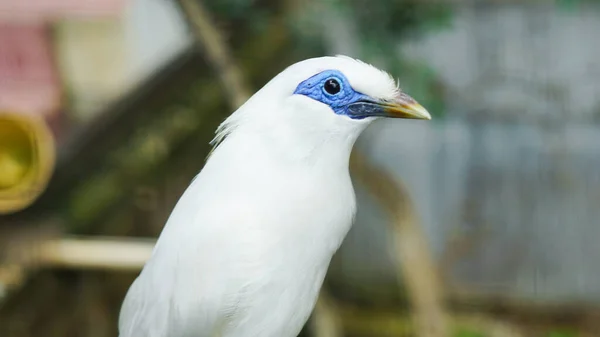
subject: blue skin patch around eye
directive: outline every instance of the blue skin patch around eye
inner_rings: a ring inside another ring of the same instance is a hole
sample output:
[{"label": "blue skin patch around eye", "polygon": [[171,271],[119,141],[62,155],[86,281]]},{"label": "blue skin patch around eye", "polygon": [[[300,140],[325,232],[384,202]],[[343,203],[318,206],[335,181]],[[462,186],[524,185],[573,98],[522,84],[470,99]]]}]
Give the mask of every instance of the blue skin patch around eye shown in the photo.
[{"label": "blue skin patch around eye", "polygon": [[361,120],[370,117],[380,117],[414,119],[423,119],[427,120],[431,119],[430,114],[411,97],[403,93],[399,92],[397,96],[391,99],[376,99],[356,91],[351,86],[346,78],[340,71],[334,70],[327,70],[313,76],[299,84],[294,92],[294,95],[303,95],[309,98],[327,105],[338,115],[343,115],[355,120]]},{"label": "blue skin patch around eye", "polygon": [[[374,115],[365,112],[357,113],[349,108],[352,103],[361,102],[373,102],[373,99],[368,96],[354,90],[351,86],[346,78],[340,71],[334,70],[326,70],[311,77],[300,83],[293,94],[303,95],[330,106],[335,113],[339,115],[344,115],[354,119],[363,119]],[[334,79],[339,83],[340,89],[336,94],[331,94],[325,90],[325,84],[329,79]]]}]

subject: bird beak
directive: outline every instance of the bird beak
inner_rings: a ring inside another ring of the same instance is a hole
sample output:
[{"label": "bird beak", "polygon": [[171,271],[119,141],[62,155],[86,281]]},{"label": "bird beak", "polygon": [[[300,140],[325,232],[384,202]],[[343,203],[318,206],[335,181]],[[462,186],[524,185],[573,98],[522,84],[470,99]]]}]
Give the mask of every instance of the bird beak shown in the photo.
[{"label": "bird beak", "polygon": [[376,102],[368,100],[363,100],[353,103],[348,106],[348,112],[350,116],[354,118],[379,117],[411,119],[431,120],[431,116],[428,111],[411,97],[403,93],[396,99],[391,101],[380,101]]}]

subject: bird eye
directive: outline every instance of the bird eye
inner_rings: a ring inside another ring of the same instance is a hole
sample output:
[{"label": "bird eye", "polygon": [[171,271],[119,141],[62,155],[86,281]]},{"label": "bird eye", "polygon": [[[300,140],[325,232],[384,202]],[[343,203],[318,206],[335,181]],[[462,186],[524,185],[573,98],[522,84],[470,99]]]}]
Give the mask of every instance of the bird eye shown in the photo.
[{"label": "bird eye", "polygon": [[326,80],[323,87],[326,92],[332,95],[334,95],[340,92],[341,88],[340,84],[336,79],[332,78],[331,78],[327,80]]}]

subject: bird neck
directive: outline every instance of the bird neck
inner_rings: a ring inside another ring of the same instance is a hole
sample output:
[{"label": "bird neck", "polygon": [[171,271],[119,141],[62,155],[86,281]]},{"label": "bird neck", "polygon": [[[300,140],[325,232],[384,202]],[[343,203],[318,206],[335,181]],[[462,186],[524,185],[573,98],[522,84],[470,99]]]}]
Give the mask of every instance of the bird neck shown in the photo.
[{"label": "bird neck", "polygon": [[270,152],[275,156],[291,164],[297,165],[301,164],[321,168],[319,169],[330,168],[336,170],[347,170],[351,151],[357,137],[351,134],[312,132],[308,130],[293,128],[286,129],[278,128],[261,135],[261,140],[263,148]]},{"label": "bird neck", "polygon": [[[295,165],[303,164],[325,168],[329,167],[335,170],[347,170],[351,151],[356,140],[367,124],[358,125],[353,121],[345,120],[329,111],[325,110],[308,109],[304,106],[306,102],[297,98],[295,100],[289,99],[283,104],[272,103],[260,109],[256,107],[250,102],[238,110],[223,123],[218,137],[226,137],[236,141],[239,147],[246,143],[244,147],[252,153],[261,154],[268,154],[279,161]],[[253,144],[254,148],[247,144]]]}]

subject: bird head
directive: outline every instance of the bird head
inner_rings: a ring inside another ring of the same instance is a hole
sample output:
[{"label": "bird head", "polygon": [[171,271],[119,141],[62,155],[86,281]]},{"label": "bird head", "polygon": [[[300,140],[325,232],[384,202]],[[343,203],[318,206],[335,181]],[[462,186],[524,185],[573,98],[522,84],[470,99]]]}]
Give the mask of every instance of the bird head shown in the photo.
[{"label": "bird head", "polygon": [[308,150],[341,140],[352,145],[363,129],[373,121],[379,118],[395,118],[428,120],[432,117],[419,103],[402,91],[392,77],[387,73],[359,60],[344,56],[310,58],[292,65],[275,77],[253,96],[220,126],[216,140],[221,139],[234,130],[243,129],[262,134],[275,144],[282,144],[288,147],[308,146]]},{"label": "bird head", "polygon": [[[400,90],[398,86],[389,74],[363,62],[345,57],[339,56],[332,59],[321,58],[328,63],[334,63],[327,69],[321,70],[298,84],[293,93],[304,97],[305,104],[312,110],[321,110],[354,120],[358,121],[366,119],[372,120],[379,117],[414,119],[431,119],[430,114],[412,98]],[[298,67],[304,64],[297,64]]]}]

